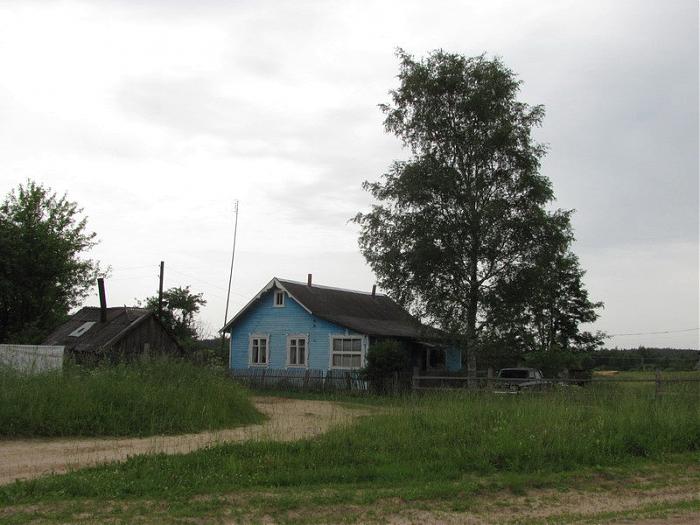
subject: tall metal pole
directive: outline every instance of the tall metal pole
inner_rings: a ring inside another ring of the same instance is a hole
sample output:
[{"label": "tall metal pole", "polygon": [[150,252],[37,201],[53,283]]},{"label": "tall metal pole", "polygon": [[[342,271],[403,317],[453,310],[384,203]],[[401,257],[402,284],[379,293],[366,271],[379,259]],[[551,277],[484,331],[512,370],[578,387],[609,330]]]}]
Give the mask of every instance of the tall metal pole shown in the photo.
[{"label": "tall metal pole", "polygon": [[[237,235],[237,229],[239,209],[239,201],[236,199],[234,207],[235,218],[234,231],[232,253],[227,295],[225,312],[224,325],[225,326],[228,320],[228,312],[230,299],[230,295],[234,265],[236,245]],[[225,333],[222,332],[222,350],[224,346],[225,337]]]}]

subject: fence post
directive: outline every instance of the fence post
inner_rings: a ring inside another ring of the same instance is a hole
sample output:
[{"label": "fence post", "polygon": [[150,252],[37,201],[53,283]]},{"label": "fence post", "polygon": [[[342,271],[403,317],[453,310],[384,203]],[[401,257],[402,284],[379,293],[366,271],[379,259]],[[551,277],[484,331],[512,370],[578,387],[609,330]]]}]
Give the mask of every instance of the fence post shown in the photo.
[{"label": "fence post", "polygon": [[655,399],[660,399],[661,393],[661,372],[659,368],[658,367],[655,371]]},{"label": "fence post", "polygon": [[487,389],[489,389],[493,388],[494,384],[493,380],[494,376],[494,368],[490,365],[487,370]]},{"label": "fence post", "polygon": [[418,375],[419,371],[418,367],[413,367],[413,372],[412,376],[411,381],[412,390],[416,390],[419,386],[418,381]]},{"label": "fence post", "polygon": [[346,373],[346,386],[348,391],[350,391],[352,390],[351,375],[349,371],[347,372]]},{"label": "fence post", "polygon": [[309,373],[310,375],[309,369],[306,369],[305,374],[304,372],[303,384],[304,388],[308,388],[309,382]]}]

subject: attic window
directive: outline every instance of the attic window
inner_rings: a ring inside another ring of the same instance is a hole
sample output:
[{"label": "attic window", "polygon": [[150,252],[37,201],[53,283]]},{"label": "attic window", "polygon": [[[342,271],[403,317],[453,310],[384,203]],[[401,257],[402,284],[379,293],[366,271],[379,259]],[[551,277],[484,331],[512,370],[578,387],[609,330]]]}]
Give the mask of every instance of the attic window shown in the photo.
[{"label": "attic window", "polygon": [[78,328],[69,334],[69,336],[75,337],[79,337],[81,336],[89,330],[92,326],[96,324],[96,322],[92,321],[90,322],[86,322],[83,324]]},{"label": "attic window", "polygon": [[284,291],[276,291],[274,295],[274,306],[277,307],[283,307],[285,303],[285,295]]}]

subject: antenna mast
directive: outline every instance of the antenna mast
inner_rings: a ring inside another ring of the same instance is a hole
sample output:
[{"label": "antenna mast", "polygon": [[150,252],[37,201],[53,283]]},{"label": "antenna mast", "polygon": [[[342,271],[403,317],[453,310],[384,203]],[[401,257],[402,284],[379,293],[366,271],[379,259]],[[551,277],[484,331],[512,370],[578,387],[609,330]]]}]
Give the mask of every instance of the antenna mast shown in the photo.
[{"label": "antenna mast", "polygon": [[[237,235],[237,229],[239,210],[239,201],[235,200],[234,210],[235,216],[234,232],[230,272],[226,302],[224,325],[225,326],[228,320],[228,313],[232,280],[234,265],[236,245]],[[225,335],[222,331],[222,346],[223,348],[224,339]]]}]

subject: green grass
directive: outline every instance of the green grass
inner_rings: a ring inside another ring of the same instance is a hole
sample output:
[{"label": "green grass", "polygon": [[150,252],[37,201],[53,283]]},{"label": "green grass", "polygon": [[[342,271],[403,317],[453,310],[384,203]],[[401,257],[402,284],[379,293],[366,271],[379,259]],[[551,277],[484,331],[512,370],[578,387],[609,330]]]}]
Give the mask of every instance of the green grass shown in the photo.
[{"label": "green grass", "polygon": [[200,494],[219,494],[243,490],[293,488],[311,491],[335,487],[403,487],[406,494],[424,493],[428,486],[437,491],[478,478],[493,476],[535,479],[544,476],[579,472],[583,469],[622,467],[647,459],[661,460],[674,454],[692,453],[695,462],[700,455],[700,404],[695,396],[655,399],[632,390],[574,389],[563,393],[504,396],[481,394],[438,394],[404,398],[399,406],[389,407],[382,413],[362,419],[353,425],[337,428],[317,439],[288,443],[256,442],[222,445],[179,456],[141,456],[129,461],[26,482],[0,488],[0,504],[67,498],[179,498]]},{"label": "green grass", "polygon": [[70,367],[62,371],[36,375],[22,375],[6,369],[0,371],[0,438],[51,436],[139,436],[182,433],[236,426],[261,421],[263,416],[257,412],[249,400],[247,391],[226,378],[224,373],[196,366],[183,361],[157,360],[88,370]]}]

